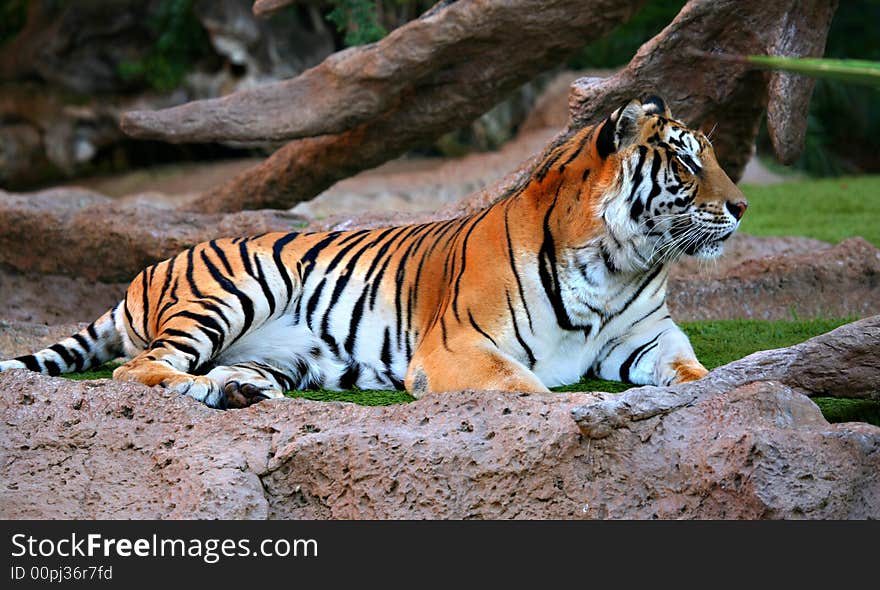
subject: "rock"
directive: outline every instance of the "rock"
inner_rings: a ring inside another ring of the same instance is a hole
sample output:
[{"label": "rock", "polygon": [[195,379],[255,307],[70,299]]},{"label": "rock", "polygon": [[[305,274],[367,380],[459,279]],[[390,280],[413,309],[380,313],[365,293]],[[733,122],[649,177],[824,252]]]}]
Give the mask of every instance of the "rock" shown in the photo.
[{"label": "rock", "polygon": [[[761,257],[721,260],[717,270],[697,270],[693,261],[675,270],[670,276],[668,303],[673,316],[681,320],[749,318],[762,319],[790,319],[794,313],[798,317],[862,317],[880,313],[880,251],[863,238],[849,238],[832,247],[790,240],[781,242],[776,237],[767,243],[784,250],[781,254]],[[800,243],[796,249],[785,252],[786,244]],[[747,241],[755,244],[755,237]]]},{"label": "rock", "polygon": [[124,297],[129,282],[111,283],[96,282],[80,277],[73,277],[54,274],[20,273],[0,267],[0,299],[3,303],[0,319],[27,323],[56,325],[71,322],[91,322],[116,304]]},{"label": "rock", "polygon": [[120,101],[106,98],[82,97],[74,105],[68,93],[51,89],[32,81],[0,82],[0,122],[0,172],[0,180],[6,188],[44,183],[49,179],[72,174],[86,168],[97,152],[123,139],[117,123]]},{"label": "rock", "polygon": [[880,400],[880,316],[875,316],[845,325],[833,331],[788,348],[757,352],[740,360],[714,370],[711,382],[722,388],[762,380],[777,381],[810,395],[820,395],[844,398]]},{"label": "rock", "polygon": [[44,348],[72,335],[87,326],[87,323],[71,324],[61,324],[52,326],[31,322],[0,320],[0,359],[6,359],[25,354]]},{"label": "rock", "polygon": [[719,278],[748,261],[772,257],[784,257],[814,253],[832,248],[831,244],[814,239],[795,236],[752,236],[738,232],[727,241],[723,255],[713,261],[706,261],[691,257],[682,257],[675,263],[671,272],[672,276],[684,280],[697,280],[701,278]]},{"label": "rock", "polygon": [[[176,13],[169,18],[169,6],[159,0],[94,0],[82,6],[69,6],[46,0],[34,0],[31,4],[26,24],[0,51],[0,79],[17,81],[37,79],[68,92],[88,95],[120,96],[137,89],[140,81],[124,74],[124,66],[156,51],[160,34],[168,34],[168,20],[181,30],[170,31],[174,35],[189,34],[189,45],[182,54],[162,59],[197,59],[211,56],[209,41],[217,55],[240,70],[230,90],[254,85],[267,79],[277,80],[291,77],[317,64],[334,50],[334,33],[322,19],[317,6],[308,6],[300,11],[285,11],[268,20],[257,20],[252,13],[250,0],[196,1],[191,8],[185,2],[171,7]],[[218,64],[212,63],[193,63],[191,68],[214,74]],[[198,37],[200,25],[206,33],[203,40]],[[167,27],[163,30],[157,30],[157,22]]]},{"label": "rock", "polygon": [[160,2],[156,0],[99,0],[76,6],[61,5],[50,0],[36,0],[29,2],[27,22],[22,30],[0,50],[0,78],[7,80],[40,79],[68,91],[87,95],[123,91],[127,85],[120,74],[120,66],[124,61],[136,59],[153,40],[148,27],[150,15],[155,13]]},{"label": "rock", "polygon": [[880,389],[877,378],[880,374],[880,316],[874,316],[841,327],[828,333],[787,348],[758,352],[714,370],[705,378],[692,384],[668,388],[644,387],[631,389],[616,397],[575,409],[572,414],[584,433],[592,438],[604,438],[617,429],[630,426],[634,422],[665,414],[692,404],[696,401],[760,382],[772,382],[795,389],[802,394],[847,398],[880,400]]},{"label": "rock", "polygon": [[243,73],[227,91],[256,86],[262,83],[290,78],[319,63],[334,51],[334,36],[330,26],[324,21],[316,5],[303,5],[302,10],[279,12],[270,19],[257,19],[253,13],[250,0],[200,0],[194,4],[194,13],[210,37],[214,50]]},{"label": "rock", "polygon": [[30,124],[16,124],[0,126],[0,182],[7,183],[11,180],[15,180],[39,171],[48,164],[42,150],[42,142],[38,129]]},{"label": "rock", "polygon": [[0,263],[21,272],[33,272],[64,275],[108,282],[128,281],[147,266],[175,254],[192,245],[218,237],[255,234],[270,231],[290,231],[304,220],[297,215],[281,211],[259,211],[230,214],[203,214],[152,207],[135,202],[128,205],[114,203],[111,199],[89,191],[73,189],[57,189],[29,195],[18,195],[0,192]]},{"label": "rock", "polygon": [[[700,382],[668,388],[638,388],[619,395],[594,393],[530,394],[469,391],[430,395],[414,403],[381,408],[287,399],[263,402],[244,410],[218,411],[158,388],[106,381],[77,382],[20,371],[0,372],[0,412],[5,427],[0,433],[0,517],[7,518],[695,518],[880,518],[880,428],[861,423],[829,424],[802,391],[863,392],[880,382],[880,316],[843,327],[793,348],[761,353],[714,371]],[[810,360],[815,374],[849,364],[861,368],[826,380],[798,375]]]},{"label": "rock", "polygon": [[[251,12],[249,0],[171,2],[156,0],[93,0],[77,6],[45,0],[26,3],[28,11],[26,26],[0,48],[0,161],[0,183],[9,188],[40,186],[49,181],[125,165],[126,160],[143,160],[144,145],[135,145],[122,134],[118,124],[120,114],[129,109],[165,109],[190,100],[215,98],[226,93],[293,76],[317,64],[334,50],[334,35],[314,5],[280,13],[270,20],[258,21]],[[155,90],[143,76],[127,74],[146,62],[148,71],[186,70],[175,90]],[[187,38],[186,48],[170,55],[158,48],[170,39],[179,50],[181,35]],[[165,145],[163,154],[176,153],[182,158],[191,158],[194,152]]]},{"label": "rock", "polygon": [[[776,382],[757,382],[729,389],[711,397],[690,393],[688,402],[653,415],[635,416],[623,427],[587,444],[594,459],[593,485],[585,487],[583,502],[588,515],[601,518],[800,519],[831,519],[876,518],[880,511],[880,480],[877,475],[880,428],[860,423],[828,424],[810,399]],[[586,436],[607,434],[581,427]]]}]

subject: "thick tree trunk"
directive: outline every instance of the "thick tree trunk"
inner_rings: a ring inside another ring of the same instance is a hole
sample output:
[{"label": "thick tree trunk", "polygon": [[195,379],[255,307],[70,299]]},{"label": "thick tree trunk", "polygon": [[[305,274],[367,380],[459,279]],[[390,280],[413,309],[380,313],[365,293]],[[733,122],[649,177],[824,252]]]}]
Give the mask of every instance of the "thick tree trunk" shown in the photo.
[{"label": "thick tree trunk", "polygon": [[217,212],[268,207],[286,208],[317,195],[338,180],[398,156],[409,149],[429,143],[446,132],[469,123],[523,83],[562,62],[565,57],[629,19],[645,0],[512,0],[473,0],[450,3],[442,2],[421,17],[401,27],[380,42],[340,52],[296,78],[217,99],[196,102],[164,111],[128,113],[122,120],[124,130],[134,136],[177,141],[257,141],[294,139],[267,161],[208,194],[191,206],[192,210]]},{"label": "thick tree trunk", "polygon": [[[214,100],[197,102],[164,111],[129,113],[123,120],[124,129],[133,135],[179,141],[294,139],[265,161],[191,204],[192,210],[215,212],[269,207],[282,209],[311,198],[343,178],[382,163],[474,119],[512,89],[558,61],[569,52],[628,18],[641,2],[613,3],[595,0],[588,9],[574,1],[540,2],[540,10],[529,1],[505,2],[489,0],[441,5],[376,44],[339,53],[295,79]],[[644,45],[625,69],[606,80],[582,79],[572,86],[570,128],[562,136],[599,119],[631,97],[653,92],[666,96],[676,116],[712,133],[722,167],[737,180],[751,155],[761,117],[767,110],[770,135],[779,161],[794,162],[802,148],[812,80],[797,75],[756,71],[741,63],[713,60],[711,54],[781,54],[791,56],[821,56],[837,0],[784,0],[770,4],[757,0],[691,0],[668,27]],[[474,202],[483,204],[494,199],[483,193]]]},{"label": "thick tree trunk", "polygon": [[253,12],[255,16],[264,17],[271,15],[271,14],[284,8],[289,5],[293,4],[298,0],[255,0],[253,7]]},{"label": "thick tree trunk", "polygon": [[604,81],[582,80],[574,83],[571,101],[572,126],[576,128],[596,121],[631,96],[651,90],[665,96],[676,117],[712,133],[712,141],[723,167],[734,179],[738,179],[751,154],[762,114],[767,108],[769,129],[777,157],[786,164],[795,161],[802,151],[807,108],[813,87],[811,78],[783,73],[769,73],[752,69],[747,64],[711,59],[712,54],[762,55],[769,54],[799,57],[822,55],[828,30],[837,4],[837,0],[787,0],[768,3],[757,0],[691,0],[669,26],[641,48],[625,70]]}]

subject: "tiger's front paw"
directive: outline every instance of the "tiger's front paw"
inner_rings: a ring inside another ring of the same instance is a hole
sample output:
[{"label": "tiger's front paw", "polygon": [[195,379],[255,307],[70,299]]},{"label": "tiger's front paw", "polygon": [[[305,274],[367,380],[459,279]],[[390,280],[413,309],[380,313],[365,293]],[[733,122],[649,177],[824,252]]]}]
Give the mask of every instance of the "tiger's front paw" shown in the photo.
[{"label": "tiger's front paw", "polygon": [[267,380],[263,381],[256,380],[244,381],[231,380],[226,382],[223,389],[230,408],[244,408],[264,400],[283,397],[283,394],[274,384]]},{"label": "tiger's front paw", "polygon": [[215,367],[206,375],[221,385],[229,408],[244,408],[264,400],[284,397],[282,390],[278,382],[263,375],[259,371],[265,371],[267,367],[260,368],[243,364],[244,365],[222,366]]},{"label": "tiger's front paw", "polygon": [[180,375],[165,378],[160,384],[170,390],[186,395],[204,403],[212,408],[225,409],[229,407],[225,393],[222,391],[219,384],[210,378],[204,376]]},{"label": "tiger's front paw", "polygon": [[695,360],[689,360],[685,361],[676,361],[671,364],[675,374],[670,384],[676,384],[692,382],[700,379],[706,375],[708,371],[702,364]]}]

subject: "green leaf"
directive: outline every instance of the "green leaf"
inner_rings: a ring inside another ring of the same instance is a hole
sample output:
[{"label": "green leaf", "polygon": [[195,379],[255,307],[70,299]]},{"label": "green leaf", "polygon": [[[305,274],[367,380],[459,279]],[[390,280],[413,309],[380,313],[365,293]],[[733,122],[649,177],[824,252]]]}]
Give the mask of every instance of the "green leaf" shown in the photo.
[{"label": "green leaf", "polygon": [[809,58],[795,58],[764,56],[747,56],[746,60],[751,63],[772,69],[777,69],[822,78],[832,79],[844,82],[859,84],[880,88],[880,62],[876,62],[864,60],[844,59]]},{"label": "green leaf", "polygon": [[350,47],[371,43],[379,40],[387,35],[387,31],[379,24],[376,6],[373,0],[333,0],[334,8],[325,18],[336,25],[338,31],[345,32],[345,44]]}]

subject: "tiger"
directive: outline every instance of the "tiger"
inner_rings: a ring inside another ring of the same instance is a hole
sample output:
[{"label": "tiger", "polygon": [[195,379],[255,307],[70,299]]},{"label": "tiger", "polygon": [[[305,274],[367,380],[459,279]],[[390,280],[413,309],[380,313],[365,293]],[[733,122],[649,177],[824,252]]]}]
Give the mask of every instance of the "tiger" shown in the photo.
[{"label": "tiger", "polygon": [[0,363],[0,371],[23,368],[51,375],[93,368],[119,356],[129,359],[113,371],[113,379],[166,388],[220,409],[241,408],[300,389],[404,389],[417,399],[429,393],[472,389],[539,393],[590,376],[640,385],[667,385],[696,381],[706,374],[686,335],[672,320],[665,301],[670,264],[683,255],[714,259],[737,229],[749,203],[718,163],[708,136],[673,118],[662,97],[630,100],[596,124],[576,130],[552,142],[530,174],[491,205],[475,213],[441,221],[380,228],[316,233],[272,233],[203,242],[144,270],[132,281],[122,301],[80,332],[41,351]]}]

